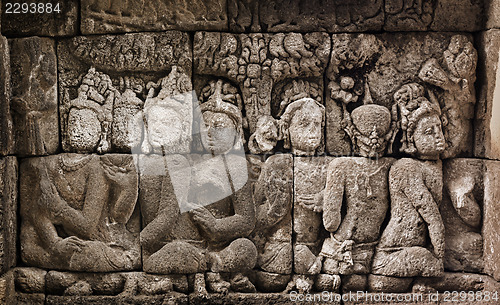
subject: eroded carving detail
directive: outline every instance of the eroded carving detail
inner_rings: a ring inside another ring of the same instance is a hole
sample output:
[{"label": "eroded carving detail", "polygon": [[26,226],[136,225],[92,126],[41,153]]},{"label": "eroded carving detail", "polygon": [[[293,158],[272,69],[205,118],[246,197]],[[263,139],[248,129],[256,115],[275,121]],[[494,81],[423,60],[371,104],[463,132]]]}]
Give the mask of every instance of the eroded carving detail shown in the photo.
[{"label": "eroded carving detail", "polygon": [[29,159],[22,164],[21,197],[21,208],[22,222],[21,227],[22,259],[28,265],[54,269],[93,272],[106,272],[126,270],[134,270],[140,268],[140,251],[138,239],[139,225],[138,213],[134,213],[137,196],[138,177],[131,156],[123,155],[109,155],[101,157],[93,155],[62,154],[48,157]]},{"label": "eroded carving detail", "polygon": [[[443,258],[445,249],[444,238],[444,226],[439,210],[442,197],[442,166],[438,156],[444,149],[444,139],[440,117],[441,112],[437,101],[425,99],[423,87],[413,82],[404,86],[394,94],[394,98],[398,105],[402,132],[402,150],[422,160],[405,158],[396,161],[389,171],[389,184],[391,203],[391,213],[390,220],[382,235],[374,256],[372,269],[374,274],[399,277],[424,276],[422,277],[439,276],[443,274]],[[432,249],[427,243],[427,237],[431,241]]]}]

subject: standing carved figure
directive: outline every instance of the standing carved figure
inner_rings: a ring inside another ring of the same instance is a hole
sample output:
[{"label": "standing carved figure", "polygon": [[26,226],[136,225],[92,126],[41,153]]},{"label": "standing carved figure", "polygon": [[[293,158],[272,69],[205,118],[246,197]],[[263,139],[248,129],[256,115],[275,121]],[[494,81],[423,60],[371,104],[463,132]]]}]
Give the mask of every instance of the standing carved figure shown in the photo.
[{"label": "standing carved figure", "polygon": [[391,202],[391,210],[390,220],[382,235],[374,256],[372,270],[373,274],[405,278],[418,276],[429,277],[443,275],[443,259],[445,247],[444,240],[444,225],[438,208],[441,202],[443,185],[442,178],[442,166],[438,156],[443,152],[445,143],[442,128],[440,108],[435,99],[430,95],[430,100],[424,96],[424,89],[421,85],[414,83],[406,84],[393,95],[399,109],[402,133],[402,151],[418,159],[403,158],[395,162],[389,172],[389,186]]}]

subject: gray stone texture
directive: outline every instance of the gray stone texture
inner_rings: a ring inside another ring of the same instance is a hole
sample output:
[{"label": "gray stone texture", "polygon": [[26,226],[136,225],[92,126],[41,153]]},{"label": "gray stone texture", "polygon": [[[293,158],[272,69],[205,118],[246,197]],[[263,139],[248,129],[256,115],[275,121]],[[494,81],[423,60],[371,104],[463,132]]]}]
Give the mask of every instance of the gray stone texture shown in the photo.
[{"label": "gray stone texture", "polygon": [[52,269],[95,272],[105,272],[131,270],[141,269],[139,237],[140,225],[139,211],[136,206],[138,187],[138,177],[131,155],[108,155],[100,157],[95,155],[61,154],[45,157],[24,159],[20,169],[21,241],[21,259],[26,265]]},{"label": "gray stone texture", "polygon": [[482,218],[482,213],[484,194],[484,190],[483,177],[485,169],[483,160],[475,159],[453,159],[444,161],[443,170],[444,189],[443,196],[443,201],[440,207],[441,214],[445,227],[445,248],[444,265],[445,269],[452,271],[481,272],[483,268],[482,256],[483,252],[483,239],[480,233]]},{"label": "gray stone texture", "polygon": [[484,264],[484,272],[492,276],[495,280],[500,281],[500,252],[498,248],[500,244],[499,215],[500,182],[499,178],[500,169],[500,165],[498,161],[485,161],[486,168],[484,180],[484,188],[485,196],[483,206],[483,220],[482,233],[484,240],[484,252],[483,256]]},{"label": "gray stone texture", "polygon": [[47,38],[31,37],[10,40],[11,77],[12,89],[11,104],[15,138],[15,152],[19,155],[43,155],[56,153],[59,146],[59,138],[57,88],[57,63],[54,40]]},{"label": "gray stone texture", "polygon": [[81,0],[81,13],[82,17],[81,30],[84,35],[91,34],[121,33],[126,32],[153,31],[177,30],[188,31],[202,30],[215,31],[227,31],[227,4],[225,0],[217,0],[201,1],[203,0],[190,1],[176,0],[172,1],[158,0],[149,1],[133,0],[125,1],[110,0],[106,1],[92,0]]},{"label": "gray stone texture", "polygon": [[475,140],[474,147],[474,156],[483,158],[494,159],[500,159],[500,110],[498,93],[498,89],[500,77],[499,63],[500,45],[500,30],[488,30],[477,35],[477,41],[479,55],[478,68],[478,80],[479,84],[478,101],[475,113],[474,128],[474,136]]},{"label": "gray stone texture", "polygon": [[[52,37],[69,36],[73,36],[77,34],[78,26],[78,14],[79,0],[73,0],[61,1],[41,0],[36,2],[37,6],[37,13],[23,13],[20,7],[17,13],[6,13],[5,7],[2,7],[2,16],[1,20],[2,24],[1,30],[3,35],[10,36],[48,36]],[[59,3],[60,12],[51,11],[52,13],[46,12],[47,6],[43,5],[40,9],[43,13],[38,13],[38,3],[47,4],[51,3],[53,9],[56,8],[56,4]],[[15,5],[11,11],[14,12]],[[9,1],[2,1],[5,4]],[[23,2],[16,2],[20,4]]]},{"label": "gray stone texture", "polygon": [[[376,35],[368,34],[332,34],[332,50],[327,75],[329,80],[325,103],[327,116],[326,127],[326,151],[334,155],[345,155],[350,153],[352,149],[345,131],[346,115],[359,105],[372,103],[384,106],[394,114],[393,106],[406,99],[406,95],[410,92],[417,98],[417,94],[427,99],[436,106],[439,102],[444,122],[443,130],[446,141],[446,148],[441,154],[441,158],[449,158],[459,156],[470,156],[472,152],[472,123],[475,100],[474,85],[477,56],[472,44],[470,36],[439,33],[406,33]],[[399,143],[394,143],[393,152],[397,150]],[[418,85],[404,86],[414,82]]]},{"label": "gray stone texture", "polygon": [[342,32],[381,31],[384,21],[383,1],[373,1],[366,3],[359,1],[351,1],[347,2],[338,0],[318,1],[286,1],[281,0],[272,2],[252,0],[239,0],[235,1],[228,1],[229,25],[229,30],[233,32],[307,32],[315,31]]},{"label": "gray stone texture", "polygon": [[18,233],[17,226],[17,221],[18,179],[18,166],[16,157],[5,157],[0,159],[0,274],[4,273],[12,267],[16,265],[17,247],[17,237]]},{"label": "gray stone texture", "polygon": [[486,21],[486,25],[485,25],[484,29],[487,29],[500,28],[500,1],[496,0],[485,0],[484,3],[484,9]]},{"label": "gray stone texture", "polygon": [[13,154],[13,129],[11,111],[11,104],[10,61],[9,47],[7,39],[0,35],[0,155]]},{"label": "gray stone texture", "polygon": [[[190,144],[191,128],[189,121],[182,122],[181,118],[190,117],[192,109],[191,88],[191,62],[190,39],[186,32],[169,31],[162,33],[127,34],[116,36],[83,36],[63,40],[58,43],[59,95],[59,107],[62,144],[63,151],[74,152],[96,152],[103,153],[113,151],[127,152],[144,149],[146,153],[166,147],[165,153],[188,153]],[[183,135],[177,142],[173,143],[168,135],[150,131],[154,129],[173,128]],[[160,115],[171,115],[171,119],[163,121],[159,120]],[[150,142],[158,142],[156,146]],[[141,143],[143,137],[146,141]]]}]

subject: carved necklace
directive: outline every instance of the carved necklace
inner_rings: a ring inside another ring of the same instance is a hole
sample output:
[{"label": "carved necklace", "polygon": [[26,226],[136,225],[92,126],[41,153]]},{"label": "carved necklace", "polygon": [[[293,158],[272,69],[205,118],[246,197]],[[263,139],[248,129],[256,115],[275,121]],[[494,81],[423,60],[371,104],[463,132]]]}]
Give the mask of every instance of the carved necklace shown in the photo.
[{"label": "carved necklace", "polygon": [[74,161],[66,160],[65,159],[62,154],[59,157],[59,162],[60,168],[61,168],[66,172],[70,172],[79,170],[85,166],[89,163],[92,157],[92,155],[78,159]]}]

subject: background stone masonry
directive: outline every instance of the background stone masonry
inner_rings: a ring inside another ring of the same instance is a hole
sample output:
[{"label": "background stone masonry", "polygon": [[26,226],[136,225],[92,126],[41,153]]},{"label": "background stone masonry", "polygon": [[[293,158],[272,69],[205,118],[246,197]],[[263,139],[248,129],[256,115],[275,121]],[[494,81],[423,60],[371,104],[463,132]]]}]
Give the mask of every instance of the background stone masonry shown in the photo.
[{"label": "background stone masonry", "polygon": [[[344,294],[350,291],[442,293],[439,301],[428,304],[443,304],[445,291],[466,291],[500,293],[500,94],[500,0],[149,0],[40,0],[36,3],[60,3],[60,14],[6,14],[6,3],[21,2],[1,0],[0,71],[0,304],[227,304],[290,304],[289,291]],[[421,110],[438,116],[446,150],[430,157],[431,162],[413,137]],[[231,126],[235,142],[220,151],[204,138],[200,117],[212,128]],[[217,202],[202,209],[189,206],[193,201]],[[478,299],[463,304],[498,304]],[[406,225],[394,230],[399,214]],[[399,200],[395,194],[402,189],[407,199]],[[406,204],[416,198],[418,208]]]}]

